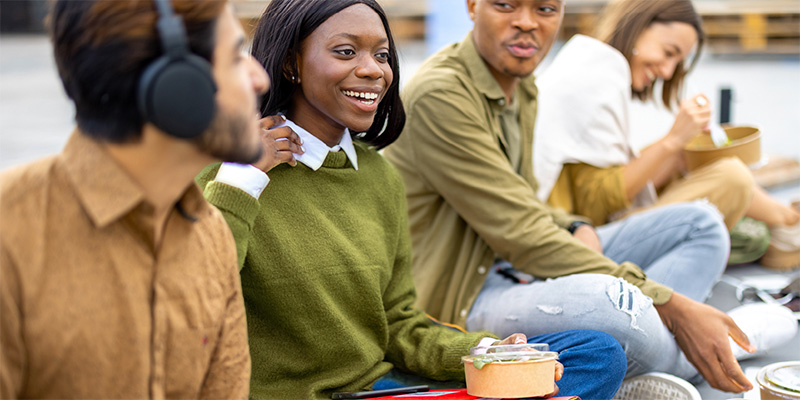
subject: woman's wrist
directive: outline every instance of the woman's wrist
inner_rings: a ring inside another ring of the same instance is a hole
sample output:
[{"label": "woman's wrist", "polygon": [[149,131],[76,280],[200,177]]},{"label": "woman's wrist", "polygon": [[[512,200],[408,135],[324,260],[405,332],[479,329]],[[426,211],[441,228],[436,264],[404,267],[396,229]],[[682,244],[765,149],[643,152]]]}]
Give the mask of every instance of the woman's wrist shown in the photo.
[{"label": "woman's wrist", "polygon": [[682,150],[685,145],[683,142],[676,138],[671,134],[669,134],[660,141],[662,146],[668,153],[673,154],[677,153]]}]

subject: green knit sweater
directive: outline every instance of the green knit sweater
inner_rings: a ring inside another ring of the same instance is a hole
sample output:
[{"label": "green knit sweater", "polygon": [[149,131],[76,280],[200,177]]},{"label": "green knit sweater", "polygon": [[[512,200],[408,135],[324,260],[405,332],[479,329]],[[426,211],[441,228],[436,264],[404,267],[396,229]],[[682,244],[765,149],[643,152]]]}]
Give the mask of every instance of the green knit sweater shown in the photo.
[{"label": "green knit sweater", "polygon": [[355,170],[343,151],[329,153],[321,168],[316,172],[300,163],[295,167],[282,164],[269,172],[271,180],[258,201],[239,189],[213,181],[218,165],[207,168],[198,178],[208,200],[222,211],[234,234],[239,251],[243,294],[245,299],[252,363],[251,398],[330,398],[331,392],[365,390],[393,367],[433,379],[446,380],[465,379],[460,359],[488,333],[465,334],[431,323],[421,310],[414,309],[415,291],[410,271],[411,258],[404,191],[401,177],[379,154],[362,143],[355,142],[360,170]]}]

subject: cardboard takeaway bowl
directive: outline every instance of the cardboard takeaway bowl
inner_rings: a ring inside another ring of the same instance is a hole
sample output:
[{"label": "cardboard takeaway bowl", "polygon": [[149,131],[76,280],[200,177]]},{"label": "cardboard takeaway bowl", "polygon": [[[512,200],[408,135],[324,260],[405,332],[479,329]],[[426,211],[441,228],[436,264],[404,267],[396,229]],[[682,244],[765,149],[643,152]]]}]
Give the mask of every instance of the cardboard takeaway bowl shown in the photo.
[{"label": "cardboard takeaway bowl", "polygon": [[[541,396],[551,393],[554,389],[554,376],[557,353],[545,351],[523,350],[521,351],[489,353],[462,357],[464,363],[467,387],[467,393],[473,396],[489,398],[520,398]],[[493,346],[489,347],[520,347],[525,345],[510,345],[508,346]],[[482,365],[488,357],[491,361]],[[476,367],[476,359],[480,367]]]},{"label": "cardboard takeaway bowl", "polygon": [[753,127],[743,126],[739,127],[726,128],[725,130],[731,142],[727,145],[722,147],[715,147],[709,134],[702,134],[698,135],[691,140],[684,149],[684,153],[689,172],[704,165],[724,157],[738,157],[747,165],[753,164],[761,161],[761,145],[760,141],[761,133],[759,129]]},{"label": "cardboard takeaway bowl", "polygon": [[800,361],[792,361],[770,364],[764,367],[758,372],[757,379],[760,389],[760,398],[763,400],[800,400]]}]

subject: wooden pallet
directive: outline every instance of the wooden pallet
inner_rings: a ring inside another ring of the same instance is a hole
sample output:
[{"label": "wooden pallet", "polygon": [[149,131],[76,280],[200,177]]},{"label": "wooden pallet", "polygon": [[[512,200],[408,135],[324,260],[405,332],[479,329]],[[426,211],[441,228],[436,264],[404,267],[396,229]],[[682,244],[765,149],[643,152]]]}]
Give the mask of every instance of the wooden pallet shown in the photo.
[{"label": "wooden pallet", "polygon": [[[384,9],[390,18],[419,17],[424,17],[427,13],[427,0],[378,0],[378,2]],[[270,0],[230,0],[238,17],[243,18],[256,18],[260,17]]]},{"label": "wooden pallet", "polygon": [[[396,40],[400,41],[409,40],[423,40],[425,35],[425,17],[427,13],[427,5],[426,0],[377,0],[386,12],[389,18],[390,27]],[[268,5],[269,0],[231,0],[235,12],[249,36],[251,36],[259,19]]]},{"label": "wooden pallet", "polygon": [[753,176],[757,184],[767,189],[771,188],[796,184],[800,184],[800,163],[796,160],[784,157],[776,156],[769,156],[768,161],[765,165],[753,171]]},{"label": "wooden pallet", "polygon": [[[703,18],[703,22],[708,38],[708,49],[714,54],[774,54],[800,56],[800,0],[694,0],[695,6]],[[428,2],[437,0],[378,0],[386,11],[396,40],[422,40],[425,36],[425,17],[428,12]],[[609,0],[568,0],[566,4],[565,14],[560,35],[560,40],[565,40],[577,33],[591,34],[599,14]],[[261,15],[270,0],[232,0],[234,8],[246,28],[255,27],[255,22]]]},{"label": "wooden pallet", "polygon": [[744,53],[800,54],[800,12],[793,14],[765,14],[751,13],[735,15],[710,15],[704,16],[704,28],[709,38],[709,44],[713,52],[719,54]]},{"label": "wooden pallet", "polygon": [[[772,54],[800,56],[800,0],[695,0],[694,5],[703,18],[703,25],[708,38],[708,49],[715,54]],[[591,34],[601,11],[608,1],[604,0],[571,0],[566,3],[565,15],[560,35],[560,40],[565,40],[577,33]]]}]

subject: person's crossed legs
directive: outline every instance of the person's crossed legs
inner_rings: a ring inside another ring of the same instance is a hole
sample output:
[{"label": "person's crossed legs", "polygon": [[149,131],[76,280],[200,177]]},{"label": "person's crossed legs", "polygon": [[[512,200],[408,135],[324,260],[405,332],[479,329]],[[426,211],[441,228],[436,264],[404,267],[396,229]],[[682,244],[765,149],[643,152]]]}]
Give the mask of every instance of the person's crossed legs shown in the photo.
[{"label": "person's crossed legs", "polygon": [[719,280],[726,266],[730,247],[730,237],[722,221],[722,216],[714,206],[704,201],[695,201],[687,203],[679,203],[653,208],[630,216],[622,220],[599,227],[595,230],[603,246],[604,254],[617,263],[628,261],[637,265],[647,274],[648,278],[667,286],[696,301],[704,302],[710,294],[713,287]]}]

